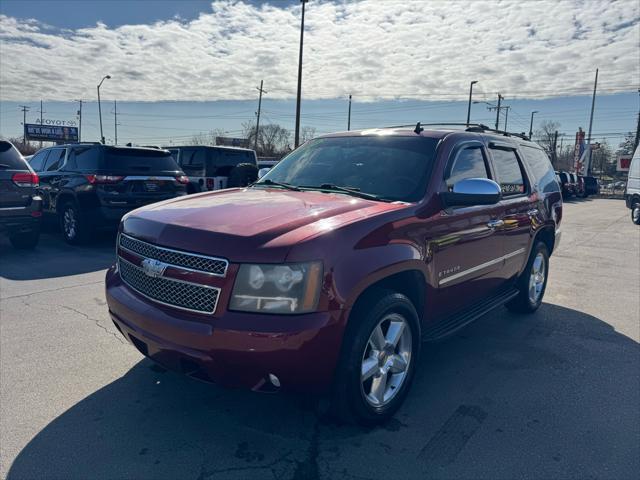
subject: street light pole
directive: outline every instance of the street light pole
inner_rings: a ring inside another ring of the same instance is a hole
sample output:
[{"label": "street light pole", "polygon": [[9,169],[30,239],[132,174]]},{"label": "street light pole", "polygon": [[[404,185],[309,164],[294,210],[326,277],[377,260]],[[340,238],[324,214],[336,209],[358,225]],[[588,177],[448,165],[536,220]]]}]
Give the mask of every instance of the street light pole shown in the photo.
[{"label": "street light pole", "polygon": [[299,56],[298,75],[296,108],[295,131],[294,148],[299,147],[300,127],[301,94],[302,69],[303,49],[305,5],[309,0],[300,0],[302,5],[300,37]]},{"label": "street light pole", "polygon": [[538,113],[538,111],[532,111],[531,114],[530,126],[529,135],[529,139],[533,138],[532,137],[533,132],[532,131],[534,114]]},{"label": "street light pole", "polygon": [[467,115],[466,126],[468,127],[470,123],[470,113],[471,109],[472,97],[473,85],[479,82],[477,81],[471,81],[470,84],[469,94],[468,109]]},{"label": "street light pole", "polygon": [[100,129],[101,143],[105,145],[105,139],[103,133],[102,117],[101,110],[100,92],[100,88],[105,79],[111,79],[110,75],[105,75],[97,86],[98,108],[99,106],[99,117]]},{"label": "street light pole", "polygon": [[348,112],[348,121],[347,130],[350,131],[351,115],[351,110],[352,96],[350,93],[349,97]]}]

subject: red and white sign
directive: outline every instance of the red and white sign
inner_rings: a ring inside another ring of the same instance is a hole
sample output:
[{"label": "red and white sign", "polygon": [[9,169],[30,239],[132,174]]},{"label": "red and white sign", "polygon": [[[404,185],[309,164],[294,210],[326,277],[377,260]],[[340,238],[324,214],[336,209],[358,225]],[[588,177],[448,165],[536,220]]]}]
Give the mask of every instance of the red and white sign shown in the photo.
[{"label": "red and white sign", "polygon": [[626,155],[619,155],[617,159],[617,166],[616,171],[621,172],[629,172],[632,157],[631,153]]}]

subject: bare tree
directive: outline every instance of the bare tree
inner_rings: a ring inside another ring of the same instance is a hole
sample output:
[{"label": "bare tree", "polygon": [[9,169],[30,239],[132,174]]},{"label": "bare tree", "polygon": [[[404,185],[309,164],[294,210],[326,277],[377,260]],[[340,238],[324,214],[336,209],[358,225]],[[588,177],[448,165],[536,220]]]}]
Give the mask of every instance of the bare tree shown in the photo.
[{"label": "bare tree", "polygon": [[[291,150],[289,145],[291,134],[289,130],[277,124],[261,125],[258,137],[258,141],[257,154],[260,156],[279,157]],[[243,137],[248,139],[250,147],[253,147],[256,133],[254,124],[250,122],[243,122],[242,127]]]},{"label": "bare tree", "polygon": [[29,142],[28,141],[25,145],[22,138],[9,138],[8,140],[15,146],[22,155],[31,155],[35,153],[38,149],[36,146]]},{"label": "bare tree", "polygon": [[304,143],[309,140],[313,139],[316,135],[316,128],[314,127],[303,127],[301,130],[301,144]]},{"label": "bare tree", "polygon": [[208,132],[196,134],[187,142],[191,145],[216,145],[216,137],[225,136],[226,131],[222,129],[214,129]]},{"label": "bare tree", "polygon": [[541,123],[540,128],[535,131],[534,138],[545,151],[549,157],[553,160],[556,156],[554,140],[555,138],[555,132],[559,130],[560,126],[560,122],[550,121],[548,120]]}]

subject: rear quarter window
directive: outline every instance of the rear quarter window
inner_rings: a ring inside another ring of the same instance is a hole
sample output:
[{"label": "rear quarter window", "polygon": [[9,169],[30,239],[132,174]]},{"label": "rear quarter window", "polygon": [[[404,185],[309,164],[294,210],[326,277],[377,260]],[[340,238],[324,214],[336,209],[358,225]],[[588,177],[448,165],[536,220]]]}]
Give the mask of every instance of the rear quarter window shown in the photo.
[{"label": "rear quarter window", "polygon": [[222,149],[216,149],[211,152],[212,163],[212,167],[216,170],[215,174],[219,176],[229,175],[230,171],[239,164],[244,163],[248,163],[257,166],[257,163],[255,155],[253,151]]},{"label": "rear quarter window", "polygon": [[490,148],[493,159],[493,163],[499,185],[500,185],[503,196],[507,196],[520,195],[526,193],[526,183],[521,166],[514,150],[510,149],[496,148]]},{"label": "rear quarter window", "polygon": [[92,147],[78,147],[70,149],[67,161],[66,169],[69,170],[92,171],[97,171],[99,168],[100,158],[101,156],[99,147]]},{"label": "rear quarter window", "polygon": [[0,163],[3,169],[18,170],[29,170],[26,162],[18,150],[9,142],[4,141],[0,141]]},{"label": "rear quarter window", "polygon": [[546,153],[541,149],[525,145],[521,145],[521,152],[537,184],[540,191],[547,192],[559,190],[558,181],[560,180],[559,175],[556,175],[552,165]]}]

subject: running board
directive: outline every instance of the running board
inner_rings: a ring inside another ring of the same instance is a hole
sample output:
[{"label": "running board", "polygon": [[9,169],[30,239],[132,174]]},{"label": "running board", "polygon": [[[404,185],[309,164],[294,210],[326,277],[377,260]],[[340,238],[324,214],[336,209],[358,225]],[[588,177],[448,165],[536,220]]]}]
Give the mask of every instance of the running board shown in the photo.
[{"label": "running board", "polygon": [[519,290],[512,288],[492,296],[487,299],[477,303],[467,309],[439,320],[432,326],[424,331],[423,337],[423,341],[437,341],[449,336],[494,309],[503,305],[518,295]]}]

